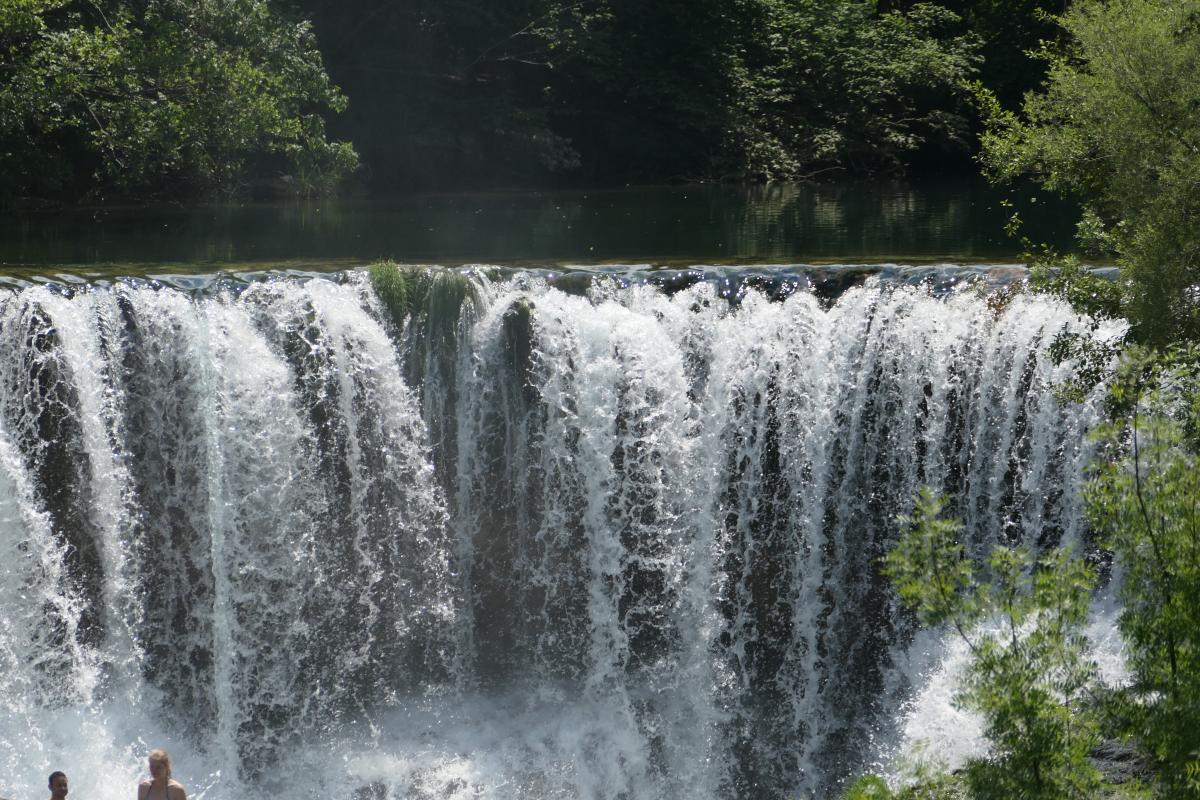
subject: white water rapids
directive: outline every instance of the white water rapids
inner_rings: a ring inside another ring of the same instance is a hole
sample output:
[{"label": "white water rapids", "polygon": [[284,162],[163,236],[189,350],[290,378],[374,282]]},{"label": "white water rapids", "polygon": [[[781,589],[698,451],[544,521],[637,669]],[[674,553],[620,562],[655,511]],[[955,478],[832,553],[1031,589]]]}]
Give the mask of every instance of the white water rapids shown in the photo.
[{"label": "white water rapids", "polygon": [[428,273],[424,305],[398,327],[363,273],[209,282],[192,289],[137,280],[0,289],[0,797],[40,796],[49,771],[63,768],[84,800],[127,800],[151,747],[167,747],[192,798],[230,800],[267,794],[336,800],[448,798],[623,800],[831,797],[842,779],[948,719],[943,647],[898,608],[877,566],[920,484],[948,492],[977,553],[996,543],[1087,543],[1078,497],[1097,403],[1061,406],[1052,392],[1074,369],[1048,357],[1050,340],[1063,329],[1107,337],[1053,299],[1018,293],[1001,304],[976,287],[947,292],[870,280],[829,301],[803,288],[725,298],[713,280],[677,287],[599,278],[575,294],[532,272],[498,277],[468,271]]}]

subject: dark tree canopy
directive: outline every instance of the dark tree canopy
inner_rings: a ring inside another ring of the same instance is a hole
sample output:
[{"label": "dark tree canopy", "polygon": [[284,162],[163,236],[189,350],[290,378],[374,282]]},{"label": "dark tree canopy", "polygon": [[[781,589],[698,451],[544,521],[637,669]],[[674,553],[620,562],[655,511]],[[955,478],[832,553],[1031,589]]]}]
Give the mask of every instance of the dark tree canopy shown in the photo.
[{"label": "dark tree canopy", "polygon": [[967,153],[970,148],[969,82],[976,76],[978,43],[953,13],[931,3],[882,14],[867,0],[811,2],[804,0],[584,0],[572,3],[549,0],[383,1],[293,0],[295,11],[313,18],[332,75],[351,98],[351,109],[335,128],[360,146],[373,183],[391,187],[544,183],[550,181],[609,183],[738,178],[794,178],[833,168],[854,173],[901,170],[912,154],[924,147]]},{"label": "dark tree canopy", "polygon": [[0,99],[0,185],[7,195],[59,196],[68,199],[107,197],[180,197],[236,194],[263,183],[288,184],[303,191],[320,190],[353,169],[357,158],[350,144],[328,142],[321,112],[342,110],[346,100],[326,76],[310,25],[281,19],[263,0],[8,0],[0,4],[0,56],[3,65]]},{"label": "dark tree canopy", "polygon": [[323,191],[355,172],[356,180],[378,191],[733,179],[790,179],[821,175],[897,174],[922,163],[971,172],[978,127],[971,86],[981,78],[1003,98],[1017,96],[1040,82],[1043,66],[1025,55],[1053,26],[1041,13],[1062,0],[887,2],[871,0],[256,0],[4,0],[0,7],[0,179],[7,197],[180,198],[273,191]]}]

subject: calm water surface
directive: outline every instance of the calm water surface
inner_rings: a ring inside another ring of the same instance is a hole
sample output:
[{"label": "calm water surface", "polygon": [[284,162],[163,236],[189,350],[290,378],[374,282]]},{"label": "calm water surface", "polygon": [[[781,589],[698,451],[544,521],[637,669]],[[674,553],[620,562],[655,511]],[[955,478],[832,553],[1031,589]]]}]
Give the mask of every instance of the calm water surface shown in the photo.
[{"label": "calm water surface", "polygon": [[[980,182],[933,183],[884,182],[813,185],[642,187],[587,191],[425,195],[316,202],[183,207],[171,206],[80,209],[65,212],[8,214],[0,222],[0,268],[9,276],[45,274],[49,266],[93,275],[168,265],[182,271],[208,271],[242,265],[305,268],[338,268],[378,259],[447,264],[478,263],[746,263],[999,262],[1016,260],[1021,247],[1003,232],[1012,209],[1001,204],[1005,194]],[[1072,208],[1050,196],[1020,191],[1016,206],[1028,223],[1025,233],[1032,239],[1069,246]]]}]

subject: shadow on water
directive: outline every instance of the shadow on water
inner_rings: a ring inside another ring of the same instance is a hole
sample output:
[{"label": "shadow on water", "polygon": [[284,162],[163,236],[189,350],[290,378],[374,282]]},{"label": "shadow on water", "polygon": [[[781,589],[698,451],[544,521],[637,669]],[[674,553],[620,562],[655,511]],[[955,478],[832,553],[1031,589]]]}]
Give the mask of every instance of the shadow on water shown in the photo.
[{"label": "shadow on water", "polygon": [[[1006,194],[980,182],[955,182],[660,186],[584,191],[419,195],[285,203],[206,206],[111,207],[8,215],[0,221],[0,267],[7,275],[40,275],[50,266],[93,277],[143,272],[148,265],[169,265],[173,274],[235,268],[339,269],[381,258],[412,262],[520,264],[634,262],[661,265],[701,263],[958,262],[1013,261],[1021,247],[1003,232],[1011,210],[1000,203]],[[1031,192],[1018,192],[1030,239],[1069,247],[1073,208],[1061,201]]]}]

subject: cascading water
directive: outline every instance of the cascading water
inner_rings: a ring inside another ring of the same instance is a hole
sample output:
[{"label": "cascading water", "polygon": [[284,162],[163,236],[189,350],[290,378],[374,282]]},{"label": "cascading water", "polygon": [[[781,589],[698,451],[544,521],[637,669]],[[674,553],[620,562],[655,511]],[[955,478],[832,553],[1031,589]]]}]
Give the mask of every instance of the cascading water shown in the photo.
[{"label": "cascading water", "polygon": [[1078,495],[1094,404],[1060,406],[1052,390],[1073,373],[1046,353],[1060,330],[1104,336],[1054,300],[1016,293],[1001,304],[977,287],[944,291],[871,279],[832,298],[806,288],[802,277],[778,279],[762,291],[694,274],[680,279],[415,271],[401,316],[376,296],[364,274],[202,280],[182,287],[135,280],[102,285],[36,285],[0,293],[0,776],[0,795],[32,798],[51,769],[67,769],[76,793],[98,800],[127,796],[150,746],[167,746],[193,796],[222,800],[270,790],[308,798],[761,798],[833,795],[839,781],[914,728],[900,716],[929,663],[877,569],[919,484],[949,492],[976,549],[1020,540],[1037,547],[1084,537]]}]

